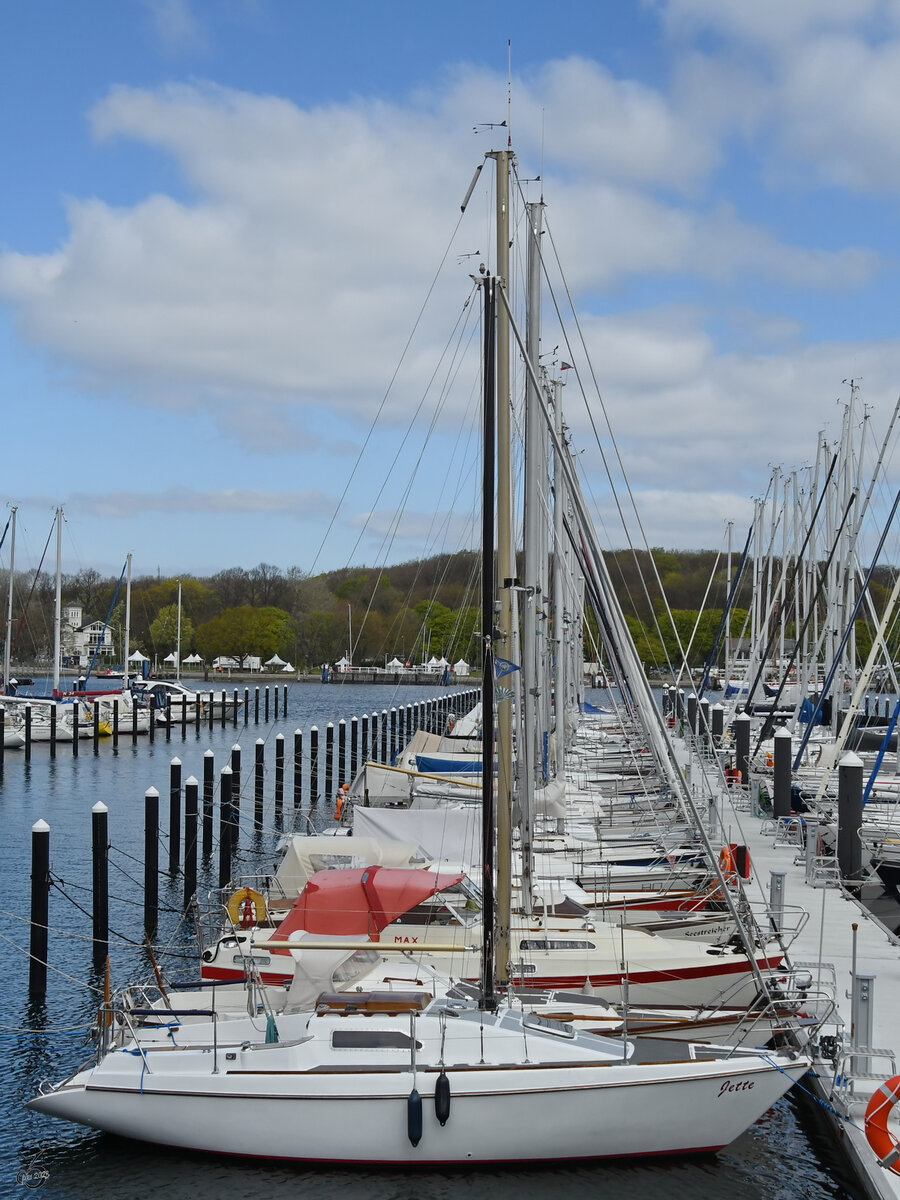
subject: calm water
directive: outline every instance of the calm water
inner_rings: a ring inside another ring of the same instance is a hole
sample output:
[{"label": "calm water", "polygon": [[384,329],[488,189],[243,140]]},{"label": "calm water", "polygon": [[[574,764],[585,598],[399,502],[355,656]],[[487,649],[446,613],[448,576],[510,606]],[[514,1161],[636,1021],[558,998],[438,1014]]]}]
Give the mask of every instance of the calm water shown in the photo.
[{"label": "calm water", "polygon": [[[35,745],[29,766],[20,752],[7,751],[5,775],[0,782],[0,820],[4,845],[0,881],[0,985],[4,1017],[0,1025],[0,1093],[6,1118],[0,1133],[0,1197],[23,1195],[30,1191],[15,1178],[24,1166],[46,1173],[39,1193],[62,1200],[102,1195],[105,1200],[131,1200],[136,1195],[165,1195],[171,1200],[294,1197],[309,1185],[321,1199],[384,1200],[466,1200],[489,1191],[521,1200],[544,1200],[548,1187],[572,1197],[730,1199],[847,1198],[857,1194],[803,1107],[787,1098],[722,1154],[685,1160],[461,1172],[354,1172],[261,1165],[151,1148],[31,1114],[21,1106],[43,1078],[60,1079],[90,1055],[86,1033],[93,1018],[102,981],[91,957],[91,807],[100,799],[109,807],[111,960],[114,987],[149,972],[141,945],[144,793],[149,786],[159,789],[162,832],[167,828],[169,763],[177,755],[183,764],[183,778],[202,778],[204,751],[213,749],[217,775],[236,741],[242,746],[241,842],[235,873],[273,864],[278,833],[273,816],[273,738],[285,734],[285,817],[292,819],[292,733],[302,728],[307,756],[311,725],[319,726],[321,754],[326,722],[356,716],[433,697],[440,692],[390,686],[291,684],[287,717],[255,726],[251,707],[249,724],[188,731],[184,742],[178,727],[169,741],[122,738],[117,750],[105,739],[95,757],[90,742],[82,742],[76,760],[65,744],[51,763],[46,745]],[[29,1005],[27,953],[31,825],[41,817],[50,824],[52,874],[48,995],[43,1005]],[[160,957],[171,978],[195,978],[197,953],[180,915],[181,877],[161,876],[159,941],[169,950]],[[253,761],[256,738],[266,741],[266,815],[263,833],[253,831]],[[323,802],[311,815],[319,827],[332,823],[331,807]],[[201,870],[200,889],[215,883],[216,858]],[[302,818],[309,813],[304,787]]]}]

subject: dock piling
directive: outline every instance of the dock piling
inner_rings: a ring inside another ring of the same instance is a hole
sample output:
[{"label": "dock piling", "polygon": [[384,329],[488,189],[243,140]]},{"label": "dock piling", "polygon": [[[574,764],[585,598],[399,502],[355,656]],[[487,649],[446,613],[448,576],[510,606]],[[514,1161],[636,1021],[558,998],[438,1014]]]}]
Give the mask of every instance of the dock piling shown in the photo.
[{"label": "dock piling", "polygon": [[42,818],[32,826],[32,854],[30,928],[29,995],[32,1000],[43,1000],[46,995],[50,883],[49,850],[50,827]]},{"label": "dock piling", "polygon": [[93,930],[93,958],[95,963],[101,962],[107,957],[109,950],[109,924],[108,863],[109,844],[108,829],[108,807],[99,801],[92,807],[92,868]]},{"label": "dock piling", "polygon": [[151,936],[156,931],[158,919],[159,825],[159,792],[152,787],[145,792],[144,847],[144,931]]}]

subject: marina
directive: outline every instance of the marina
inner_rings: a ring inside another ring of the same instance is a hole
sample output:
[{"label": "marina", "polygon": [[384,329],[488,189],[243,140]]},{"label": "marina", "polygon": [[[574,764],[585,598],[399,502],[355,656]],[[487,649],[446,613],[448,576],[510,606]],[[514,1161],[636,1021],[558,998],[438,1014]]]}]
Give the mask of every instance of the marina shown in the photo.
[{"label": "marina", "polygon": [[[698,220],[715,251],[632,202],[609,224],[614,189],[633,192],[660,138],[672,147],[702,118],[660,122],[659,94],[571,59],[559,71],[573,97],[593,97],[598,132],[611,105],[618,150],[568,117],[584,148],[561,174],[558,128],[540,150],[514,102],[512,41],[506,43],[505,116],[467,81],[448,109],[472,130],[474,155],[433,125],[397,140],[402,160],[424,163],[411,244],[377,262],[393,216],[355,214],[370,182],[396,154],[358,154],[354,189],[324,188],[333,161],[323,147],[292,165],[289,150],[312,120],[275,96],[259,97],[237,143],[261,149],[277,127],[281,185],[236,159],[211,116],[221,94],[177,85],[154,98],[119,86],[94,104],[94,134],[143,138],[176,156],[193,194],[148,197],[138,235],[95,260],[140,262],[154,209],[167,209],[173,230],[210,203],[226,227],[221,282],[265,280],[242,323],[192,290],[192,246],[215,245],[223,235],[198,223],[175,254],[182,275],[171,292],[136,273],[144,317],[114,337],[116,289],[104,290],[104,318],[28,319],[72,269],[67,242],[52,260],[0,253],[0,289],[18,290],[24,328],[50,342],[63,323],[98,394],[109,386],[92,338],[126,359],[138,340],[147,377],[136,375],[133,401],[219,423],[219,444],[193,437],[187,418],[161,454],[152,491],[97,503],[108,519],[130,514],[154,566],[66,574],[63,527],[70,519],[59,501],[40,558],[17,559],[19,504],[12,501],[0,548],[9,554],[0,706],[0,1077],[12,1115],[0,1134],[0,1190],[124,1200],[138,1192],[203,1200],[205,1196],[577,1195],[893,1200],[900,1195],[900,587],[896,473],[900,402],[873,404],[854,373],[810,447],[779,437],[778,459],[760,490],[747,434],[754,404],[711,371],[710,394],[729,399],[705,414],[683,311],[671,318],[670,349],[625,328],[640,285],[613,311],[597,265],[648,232],[683,244],[679,254],[720,273],[725,258],[778,262],[786,298],[798,279],[875,271],[864,255],[785,255],[770,235],[736,236],[731,217]],[[742,552],[727,521],[721,546],[686,560],[648,536],[646,510],[670,545],[702,537],[745,484],[753,498]],[[288,513],[294,566],[223,567],[224,555],[262,552]],[[685,175],[670,167],[643,186],[687,197],[718,154],[711,139]],[[750,291],[728,296],[718,318],[729,359],[740,357],[737,307]],[[207,575],[163,574],[167,536]],[[683,306],[676,254],[655,306]],[[329,210],[341,243],[316,234],[309,198]],[[171,475],[171,448],[192,446],[190,483]],[[178,311],[177,344],[187,354],[167,363],[170,340],[152,335]],[[368,104],[335,144],[375,132]],[[71,244],[81,225],[105,226],[104,201],[87,222],[73,203]],[[355,250],[333,279],[317,254]],[[209,470],[224,443],[243,456]],[[242,465],[266,459],[255,490]],[[634,466],[647,475],[641,500],[631,491]],[[161,113],[175,102],[177,147]],[[624,391],[616,372],[649,371]],[[235,270],[233,244],[257,252]],[[279,229],[274,262],[258,252]]]},{"label": "marina", "polygon": [[[148,969],[140,944],[140,853],[143,813],[141,797],[149,778],[164,795],[169,759],[165,745],[122,746],[105,762],[91,755],[60,761],[47,772],[30,767],[17,777],[8,763],[1,791],[7,828],[13,833],[11,852],[24,866],[29,855],[26,831],[39,817],[68,834],[53,845],[53,872],[59,883],[52,893],[50,969],[46,1007],[27,1002],[27,955],[11,951],[10,943],[23,944],[22,922],[11,919],[22,899],[9,874],[4,875],[5,992],[15,1028],[4,1041],[5,1070],[15,1079],[18,1098],[28,1098],[39,1078],[59,1073],[84,1058],[86,1027],[95,1019],[94,1003],[84,984],[102,993],[102,975],[92,959],[89,918],[90,812],[75,800],[74,785],[109,804],[111,845],[110,950],[114,979],[129,978]],[[565,1168],[565,1178],[572,1188],[605,1185],[622,1189],[622,1195],[644,1196],[663,1185],[677,1195],[715,1196],[727,1187],[744,1196],[767,1196],[765,1180],[782,1180],[795,1170],[794,1194],[816,1197],[856,1195],[843,1167],[803,1107],[788,1099],[781,1101],[773,1115],[715,1159],[691,1163]],[[247,1164],[217,1165],[210,1180],[207,1161],[169,1151],[162,1154],[94,1135],[28,1113],[10,1129],[4,1145],[4,1168],[14,1176],[28,1161],[49,1173],[46,1195],[74,1196],[87,1186],[101,1186],[113,1196],[129,1194],[130,1184],[117,1177],[125,1157],[168,1187],[212,1196],[229,1178],[249,1195],[261,1195],[269,1186],[292,1188],[298,1179],[282,1168]],[[181,925],[181,879],[178,871],[168,879],[162,875],[160,929],[155,943],[167,971],[189,970],[195,940]],[[316,685],[292,685],[289,701],[291,720],[307,725],[336,717],[331,692]],[[268,794],[265,829],[257,835],[247,815],[238,858],[245,870],[273,860],[273,800]],[[218,758],[229,756],[232,731],[217,729],[215,741],[204,737],[179,747],[185,774],[202,775],[202,757],[210,747]],[[389,1177],[368,1176],[358,1181],[317,1171],[325,1190],[334,1183],[353,1190],[389,1187]],[[535,1186],[514,1170],[473,1178],[494,1179],[501,1189]],[[303,804],[303,815],[324,828],[334,824],[330,805],[322,804],[318,815]],[[11,1052],[23,1027],[33,1030],[26,1057]],[[216,885],[214,860],[202,866],[198,887]],[[432,1178],[423,1183],[429,1194],[442,1195],[450,1182]],[[379,696],[385,702],[412,698],[393,692]]]}]

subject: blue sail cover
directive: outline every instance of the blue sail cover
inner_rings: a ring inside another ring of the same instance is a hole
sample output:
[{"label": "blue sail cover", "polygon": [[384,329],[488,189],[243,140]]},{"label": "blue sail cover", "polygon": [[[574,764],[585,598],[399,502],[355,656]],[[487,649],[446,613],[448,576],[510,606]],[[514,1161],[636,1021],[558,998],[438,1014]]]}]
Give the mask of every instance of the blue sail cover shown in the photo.
[{"label": "blue sail cover", "polygon": [[482,773],[482,760],[449,758],[420,755],[415,758],[417,770],[424,773],[445,774],[457,773],[478,774]]}]

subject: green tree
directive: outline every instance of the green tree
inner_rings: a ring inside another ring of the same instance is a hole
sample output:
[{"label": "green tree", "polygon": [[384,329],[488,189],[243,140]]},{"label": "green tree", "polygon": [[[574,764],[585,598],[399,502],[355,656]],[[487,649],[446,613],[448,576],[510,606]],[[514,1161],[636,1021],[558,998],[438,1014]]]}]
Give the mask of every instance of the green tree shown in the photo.
[{"label": "green tree", "polygon": [[294,641],[290,613],[274,607],[255,608],[245,605],[228,609],[198,627],[194,639],[199,651],[207,661],[223,656],[232,657],[242,669],[249,657],[258,656],[264,661],[279,651],[289,652]]},{"label": "green tree", "polygon": [[[178,639],[178,604],[170,604],[161,608],[150,626],[151,643],[157,655],[164,656],[175,650]],[[182,653],[192,646],[194,638],[194,627],[191,619],[181,612],[180,646]]]}]

